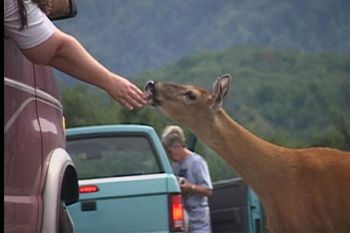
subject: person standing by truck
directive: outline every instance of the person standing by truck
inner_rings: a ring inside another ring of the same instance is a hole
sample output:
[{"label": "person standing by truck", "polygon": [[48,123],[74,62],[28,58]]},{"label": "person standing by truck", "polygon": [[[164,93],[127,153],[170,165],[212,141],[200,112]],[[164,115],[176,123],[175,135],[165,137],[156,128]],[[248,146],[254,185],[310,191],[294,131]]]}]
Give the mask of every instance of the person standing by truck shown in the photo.
[{"label": "person standing by truck", "polygon": [[208,202],[208,198],[212,192],[212,183],[207,163],[202,156],[189,150],[186,146],[186,140],[182,128],[176,125],[172,125],[166,127],[163,131],[161,138],[162,143],[170,158],[173,162],[173,168],[175,175],[179,178],[180,186],[184,199],[184,206],[189,218],[188,233],[210,233],[212,232],[211,228],[210,213]]},{"label": "person standing by truck", "polygon": [[127,79],[110,71],[91,56],[79,42],[74,37],[63,32],[56,27],[51,21],[46,14],[50,12],[50,5],[48,0],[4,0],[4,28],[5,36],[9,37],[14,40],[27,59],[36,64],[51,66],[79,80],[93,85],[105,90],[111,96],[123,106],[129,110],[144,107],[147,103],[147,95]]}]

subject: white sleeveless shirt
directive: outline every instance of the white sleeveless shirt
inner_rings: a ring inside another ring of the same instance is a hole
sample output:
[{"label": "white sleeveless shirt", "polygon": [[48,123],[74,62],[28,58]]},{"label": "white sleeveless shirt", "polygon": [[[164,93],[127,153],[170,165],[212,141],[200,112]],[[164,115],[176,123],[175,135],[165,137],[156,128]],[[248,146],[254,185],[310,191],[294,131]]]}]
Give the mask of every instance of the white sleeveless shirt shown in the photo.
[{"label": "white sleeveless shirt", "polygon": [[32,48],[42,43],[48,39],[52,35],[56,28],[56,27],[46,15],[46,14],[42,12],[38,6],[30,0],[23,0],[27,12],[27,16],[28,26],[23,29],[25,30],[20,30],[21,24],[18,6],[16,0],[4,0],[4,30],[5,36],[7,36],[14,40],[20,49],[25,49]]}]

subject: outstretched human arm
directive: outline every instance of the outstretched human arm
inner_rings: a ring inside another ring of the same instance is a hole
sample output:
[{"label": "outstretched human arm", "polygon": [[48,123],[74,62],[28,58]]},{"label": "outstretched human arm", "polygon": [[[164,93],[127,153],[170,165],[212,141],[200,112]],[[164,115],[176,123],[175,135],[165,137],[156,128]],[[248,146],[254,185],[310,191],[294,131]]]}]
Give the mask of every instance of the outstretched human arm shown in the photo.
[{"label": "outstretched human arm", "polygon": [[[38,64],[49,65],[82,81],[89,83],[105,90],[112,97],[122,105],[130,110],[144,106],[147,102],[147,95],[127,79],[110,71],[90,55],[78,40],[57,28],[39,8],[37,4],[31,1],[4,0],[4,30],[6,35],[13,39],[26,57],[34,63]],[[26,9],[26,15],[27,23],[21,27],[21,15],[19,9],[19,4],[22,4],[22,9]]]},{"label": "outstretched human arm", "polygon": [[23,54],[31,61],[37,64],[49,65],[54,67],[61,71],[66,73],[80,80],[91,84],[106,90],[108,94],[129,110],[142,107],[147,103],[146,98],[146,94],[144,93],[132,83],[126,79],[110,71],[91,56],[79,42],[73,37],[57,29],[55,29],[54,33],[44,42],[32,48],[26,49],[22,49]]}]

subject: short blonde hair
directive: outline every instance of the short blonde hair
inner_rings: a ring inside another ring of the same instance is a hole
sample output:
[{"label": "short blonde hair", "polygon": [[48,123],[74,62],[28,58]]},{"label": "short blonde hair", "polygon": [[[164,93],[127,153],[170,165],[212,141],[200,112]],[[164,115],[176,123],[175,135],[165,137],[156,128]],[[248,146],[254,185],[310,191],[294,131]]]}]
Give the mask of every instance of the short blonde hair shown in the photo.
[{"label": "short blonde hair", "polygon": [[178,126],[176,125],[170,125],[172,126],[167,126],[163,131],[161,138],[161,141],[164,147],[167,148],[171,147],[177,144],[179,144],[185,147],[186,141],[183,130]]}]

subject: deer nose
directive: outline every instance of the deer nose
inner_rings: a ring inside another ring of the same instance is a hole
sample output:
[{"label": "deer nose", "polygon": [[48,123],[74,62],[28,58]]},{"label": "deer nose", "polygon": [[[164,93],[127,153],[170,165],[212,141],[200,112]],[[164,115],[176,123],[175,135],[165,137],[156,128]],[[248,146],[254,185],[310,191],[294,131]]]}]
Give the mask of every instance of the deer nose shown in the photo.
[{"label": "deer nose", "polygon": [[155,86],[156,82],[152,80],[151,80],[147,82],[145,86],[145,90],[152,95],[154,94],[155,90]]}]

